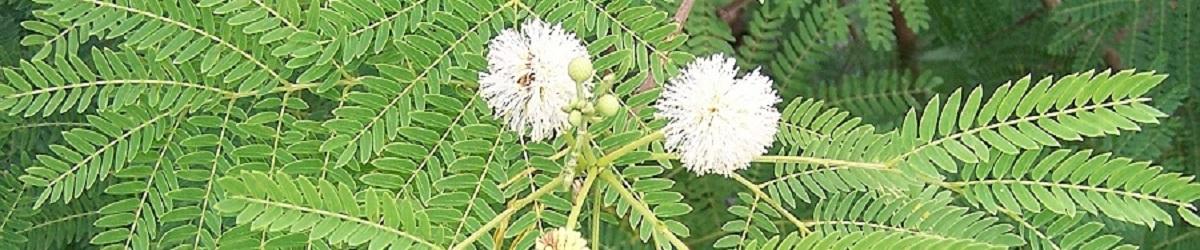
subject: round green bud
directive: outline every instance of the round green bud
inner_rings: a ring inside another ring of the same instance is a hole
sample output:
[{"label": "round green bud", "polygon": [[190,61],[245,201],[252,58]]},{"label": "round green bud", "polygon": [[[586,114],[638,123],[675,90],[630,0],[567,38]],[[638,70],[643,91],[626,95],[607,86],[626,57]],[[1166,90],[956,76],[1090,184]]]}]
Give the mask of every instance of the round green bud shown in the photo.
[{"label": "round green bud", "polygon": [[616,114],[620,107],[619,101],[613,94],[607,94],[600,97],[597,101],[596,109],[602,115],[606,117],[612,116]]},{"label": "round green bud", "polygon": [[590,115],[594,113],[595,112],[595,108],[593,104],[589,102],[587,103],[585,103],[581,109],[581,110],[583,113],[584,114]]},{"label": "round green bud", "polygon": [[610,90],[615,80],[615,76],[611,73],[607,73],[602,79],[600,83],[596,89],[595,88],[595,93],[600,94],[606,93],[610,92]]},{"label": "round green bud", "polygon": [[569,63],[568,67],[568,71],[569,75],[574,81],[579,82],[583,82],[591,78],[594,72],[591,61],[585,57],[579,57],[574,59]]},{"label": "round green bud", "polygon": [[576,126],[576,127],[581,125],[582,123],[582,114],[578,111],[572,111],[569,115],[568,120],[571,126]]}]

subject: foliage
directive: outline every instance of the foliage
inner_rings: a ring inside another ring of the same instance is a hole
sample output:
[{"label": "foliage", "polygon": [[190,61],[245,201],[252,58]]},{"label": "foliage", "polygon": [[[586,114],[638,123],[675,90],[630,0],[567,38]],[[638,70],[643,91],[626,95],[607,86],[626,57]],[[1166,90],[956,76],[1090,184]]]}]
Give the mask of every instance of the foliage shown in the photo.
[{"label": "foliage", "polygon": [[[580,232],[594,249],[689,248],[787,249],[889,249],[917,247],[960,249],[1189,249],[1200,237],[1196,157],[1200,157],[1200,86],[1200,42],[1196,42],[1200,2],[1168,0],[1100,1],[806,0],[802,1],[688,0],[342,0],[37,0],[0,2],[0,45],[0,124],[0,249],[250,249],[530,249],[547,230],[564,227]],[[694,176],[664,146],[660,130],[669,122],[653,115],[662,86],[694,58],[719,53],[738,58],[739,67],[770,75],[782,100],[776,144],[749,168],[728,176]],[[488,70],[489,39],[532,18],[560,24],[584,41],[600,88],[585,100],[610,92],[620,99],[620,110],[549,141],[532,142],[506,127],[477,93],[479,72]],[[676,24],[675,12],[691,5],[689,19]]]}]

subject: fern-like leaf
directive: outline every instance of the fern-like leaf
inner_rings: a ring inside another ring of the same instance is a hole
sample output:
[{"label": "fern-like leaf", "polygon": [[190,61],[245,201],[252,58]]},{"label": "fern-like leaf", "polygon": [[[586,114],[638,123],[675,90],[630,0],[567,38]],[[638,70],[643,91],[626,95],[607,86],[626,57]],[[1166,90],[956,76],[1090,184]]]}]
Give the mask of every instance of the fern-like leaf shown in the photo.
[{"label": "fern-like leaf", "polygon": [[132,109],[125,113],[107,112],[87,117],[90,123],[97,125],[94,129],[76,128],[63,134],[67,144],[50,146],[55,155],[38,155],[40,165],[25,169],[28,173],[20,178],[25,183],[43,189],[34,204],[35,208],[40,207],[47,202],[63,201],[67,203],[81,195],[97,182],[106,179],[110,173],[121,171],[126,167],[123,163],[150,149],[151,143],[161,136],[166,126],[158,121],[173,114],[173,112],[152,112],[147,109]]},{"label": "fern-like leaf", "polygon": [[861,76],[847,76],[838,84],[818,85],[802,88],[799,95],[823,100],[829,106],[842,108],[857,116],[866,118],[871,124],[884,124],[899,121],[896,117],[901,117],[909,108],[919,108],[922,104],[921,100],[927,99],[933,92],[935,88],[943,84],[943,80],[939,77],[926,73],[916,76],[895,71],[882,71],[869,73]]},{"label": "fern-like leaf", "polygon": [[21,72],[6,68],[0,69],[6,77],[8,85],[0,85],[0,110],[7,110],[10,115],[32,116],[37,115],[46,116],[68,112],[82,113],[94,107],[99,110],[115,110],[138,103],[140,99],[146,99],[143,104],[161,110],[177,110],[196,102],[203,103],[216,98],[231,98],[245,95],[202,83],[215,78],[180,73],[191,68],[153,61],[149,58],[133,53],[92,49],[93,61],[90,65],[74,55],[57,59],[53,66],[41,61],[22,61]]},{"label": "fern-like leaf", "polygon": [[1173,206],[1181,213],[1191,214],[1197,209],[1190,203],[1200,197],[1200,184],[1189,183],[1191,178],[1181,177],[1177,174],[1163,174],[1160,167],[1150,167],[1149,162],[1134,162],[1127,158],[1113,157],[1109,154],[1094,154],[1089,150],[1074,152],[1062,149],[1044,155],[1039,151],[1028,151],[1018,155],[998,154],[985,163],[964,167],[963,180],[946,184],[961,189],[968,200],[989,211],[996,211],[1002,208],[1019,213],[1023,211],[1037,212],[1046,211],[1072,216],[1079,212],[1110,217],[1119,220],[1152,227],[1159,222],[1173,225],[1173,217],[1156,204]]},{"label": "fern-like leaf", "polygon": [[984,212],[972,212],[968,208],[951,205],[953,198],[949,192],[939,192],[934,188],[927,188],[919,193],[901,197],[885,195],[873,195],[841,194],[817,204],[814,210],[814,221],[806,223],[813,226],[815,232],[863,232],[886,231],[908,233],[915,237],[955,241],[963,247],[972,248],[1008,248],[1023,245],[1025,242],[1012,232],[1013,227],[1007,224],[997,223],[997,218],[986,216]]},{"label": "fern-like leaf", "polygon": [[922,173],[928,176],[938,176],[935,166],[949,172],[957,172],[958,162],[975,163],[990,159],[991,148],[1007,154],[1015,154],[1022,150],[1032,150],[1047,146],[1060,146],[1059,140],[1080,140],[1084,137],[1097,137],[1122,131],[1141,129],[1136,123],[1156,123],[1164,114],[1145,104],[1151,100],[1142,96],[1166,77],[1147,72],[1138,73],[1128,70],[1114,73],[1104,72],[1099,73],[1091,72],[1069,75],[1055,81],[1048,77],[1034,84],[1029,77],[1001,86],[985,102],[982,90],[978,88],[963,96],[965,91],[957,90],[944,101],[938,97],[926,106],[919,119],[914,111],[910,111],[901,126],[896,151],[898,155],[888,160],[889,164],[914,173]]},{"label": "fern-like leaf", "polygon": [[[323,239],[332,244],[345,243],[354,246],[389,247],[404,248],[416,245],[425,248],[442,248],[436,242],[442,242],[444,232],[427,227],[428,215],[422,212],[422,203],[411,200],[392,200],[388,192],[368,189],[356,194],[346,185],[335,185],[327,181],[300,177],[295,178],[280,174],[269,176],[260,172],[248,172],[222,178],[218,181],[229,197],[215,206],[219,211],[236,214],[236,223],[249,224],[253,230],[268,231],[308,232],[310,238]],[[434,200],[429,203],[446,202],[451,200]],[[358,200],[358,195],[364,198]]]}]

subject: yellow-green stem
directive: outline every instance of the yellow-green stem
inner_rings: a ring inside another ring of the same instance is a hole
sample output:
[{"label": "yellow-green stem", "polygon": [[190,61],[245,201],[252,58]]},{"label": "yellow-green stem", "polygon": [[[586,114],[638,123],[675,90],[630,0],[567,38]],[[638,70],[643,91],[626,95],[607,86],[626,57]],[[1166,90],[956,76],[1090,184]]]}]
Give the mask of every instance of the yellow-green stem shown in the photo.
[{"label": "yellow-green stem", "polygon": [[553,180],[522,199],[518,200],[511,206],[499,214],[487,223],[475,231],[467,238],[453,246],[451,249],[458,250],[464,249],[477,240],[485,233],[498,225],[502,221],[506,219],[538,198],[555,190],[560,185],[563,183],[563,178],[560,176],[553,179]]},{"label": "yellow-green stem", "polygon": [[757,196],[770,205],[798,228],[803,236],[810,233],[808,228],[787,210],[783,208],[779,202],[773,199],[764,192],[755,184],[746,179],[739,174],[733,173],[731,177],[746,187]]},{"label": "yellow-green stem", "polygon": [[581,214],[582,207],[590,189],[592,187],[599,172],[596,168],[589,168],[588,175],[579,190],[577,190],[573,205],[568,217],[566,227],[571,230],[575,230],[580,212]]},{"label": "yellow-green stem", "polygon": [[687,245],[685,244],[666,228],[665,224],[657,218],[655,214],[650,210],[646,204],[632,195],[631,191],[625,188],[623,184],[609,168],[596,169],[601,172],[599,177],[606,181],[610,187],[617,191],[621,198],[631,205],[632,208],[643,217],[643,223],[651,223],[652,227],[661,234],[675,247],[679,249],[689,249]]},{"label": "yellow-green stem", "polygon": [[599,190],[594,190],[592,196],[593,203],[592,212],[592,216],[591,223],[592,227],[591,236],[592,241],[591,250],[598,250],[599,246],[599,233],[601,221],[600,222],[601,199]]},{"label": "yellow-green stem", "polygon": [[618,158],[640,147],[648,144],[654,141],[661,139],[666,135],[660,130],[646,135],[632,142],[605,154],[604,156],[597,160],[595,165],[601,168],[605,168],[606,167]]},{"label": "yellow-green stem", "polygon": [[791,163],[812,164],[828,166],[842,166],[877,169],[887,169],[888,165],[877,163],[848,161],[800,156],[772,155],[768,155],[764,156],[758,156],[753,159],[754,162],[777,163]]}]

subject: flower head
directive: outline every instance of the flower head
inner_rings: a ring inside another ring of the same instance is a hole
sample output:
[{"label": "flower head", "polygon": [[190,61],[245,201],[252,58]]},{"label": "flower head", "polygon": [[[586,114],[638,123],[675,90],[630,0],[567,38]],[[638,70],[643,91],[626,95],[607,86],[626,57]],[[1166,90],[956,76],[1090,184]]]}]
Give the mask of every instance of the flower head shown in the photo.
[{"label": "flower head", "polygon": [[543,233],[541,237],[535,242],[535,250],[583,250],[588,248],[586,240],[583,239],[580,233],[566,228],[557,228]]},{"label": "flower head", "polygon": [[[554,137],[568,125],[568,114],[562,111],[577,97],[577,87],[568,72],[568,66],[572,59],[588,56],[586,50],[574,34],[569,33],[556,24],[551,25],[538,20],[530,20],[523,24],[519,31],[512,28],[504,30],[489,42],[488,63],[488,71],[480,73],[480,87],[479,92],[497,116],[506,122],[507,126],[523,136],[528,136],[535,141]],[[588,80],[584,85],[584,93],[590,93],[592,83]]]},{"label": "flower head", "polygon": [[656,115],[667,119],[668,123],[664,129],[668,150],[677,151],[684,166],[699,175],[711,173],[730,175],[733,171],[747,168],[754,157],[763,155],[774,139],[781,114],[773,107],[781,100],[772,88],[772,81],[755,70],[738,79],[735,78],[738,70],[734,60],[719,54],[706,58],[701,58],[688,65],[679,76],[672,78],[655,106],[658,110]]}]

